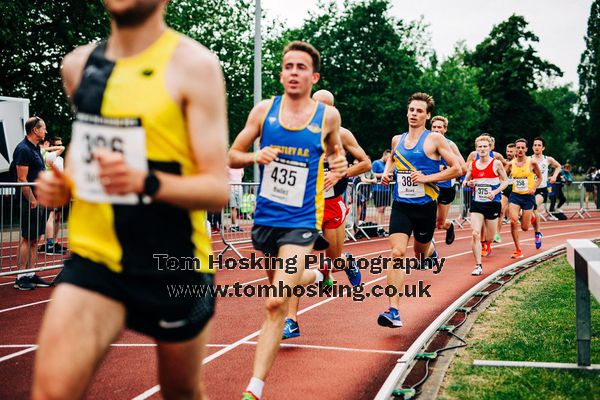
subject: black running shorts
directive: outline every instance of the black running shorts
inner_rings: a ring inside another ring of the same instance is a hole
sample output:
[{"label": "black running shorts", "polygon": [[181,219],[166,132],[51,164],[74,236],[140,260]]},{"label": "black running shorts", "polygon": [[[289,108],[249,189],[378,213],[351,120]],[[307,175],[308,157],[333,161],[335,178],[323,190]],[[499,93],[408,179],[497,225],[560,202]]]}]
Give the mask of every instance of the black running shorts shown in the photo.
[{"label": "black running shorts", "polygon": [[267,256],[277,256],[279,248],[284,245],[289,244],[304,246],[312,246],[320,235],[316,229],[302,228],[283,228],[258,225],[254,225],[252,232],[252,242],[255,249],[261,251]]},{"label": "black running shorts", "polygon": [[432,240],[436,225],[437,207],[437,202],[433,201],[423,204],[415,204],[393,201],[390,219],[390,227],[389,234],[403,233],[409,236],[414,232],[415,240],[420,243],[427,243]]},{"label": "black running shorts", "polygon": [[167,272],[163,275],[142,276],[123,273],[115,273],[103,265],[74,254],[66,262],[59,279],[59,283],[69,283],[100,294],[123,304],[126,310],[126,326],[160,341],[171,342],[180,342],[189,340],[197,336],[207,324],[214,312],[215,298],[208,292],[203,297],[201,290],[213,285],[213,275],[190,270],[186,271]]},{"label": "black running shorts", "polygon": [[501,210],[501,203],[496,201],[485,202],[481,202],[473,201],[470,210],[471,213],[478,213],[483,215],[485,220],[493,220],[499,217]]},{"label": "black running shorts", "polygon": [[446,188],[441,187],[439,188],[440,192],[439,195],[437,199],[438,204],[449,205],[454,201],[456,195],[456,191],[454,187]]}]

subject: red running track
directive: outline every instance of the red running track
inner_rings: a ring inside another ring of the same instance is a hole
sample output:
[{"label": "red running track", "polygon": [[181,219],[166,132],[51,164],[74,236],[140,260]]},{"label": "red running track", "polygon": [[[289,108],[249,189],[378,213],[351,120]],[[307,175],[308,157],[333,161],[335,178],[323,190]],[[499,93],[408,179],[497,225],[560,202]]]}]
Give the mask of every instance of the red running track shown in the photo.
[{"label": "red running track", "polygon": [[[405,327],[398,329],[381,328],[376,324],[377,315],[387,308],[387,299],[370,297],[361,302],[346,298],[306,298],[302,300],[299,320],[302,336],[284,342],[265,387],[264,399],[316,399],[373,398],[400,356],[441,311],[477,282],[498,269],[512,263],[510,256],[514,249],[508,226],[503,226],[501,244],[494,244],[491,257],[484,258],[484,275],[475,278],[469,274],[475,265],[470,250],[470,229],[457,230],[457,239],[451,247],[443,244],[443,232],[436,233],[439,256],[448,258],[441,273],[435,275],[430,271],[415,271],[407,277],[406,284],[414,284],[420,280],[430,287],[431,298],[402,298],[400,311]],[[263,298],[220,298],[214,319],[204,371],[204,380],[210,399],[238,399],[250,377],[257,336],[263,317]],[[43,313],[52,289],[39,288],[30,292],[19,292],[12,288],[12,281],[5,277],[0,282],[0,399],[24,399],[29,397],[36,338]],[[160,398],[157,387],[155,350],[150,339],[126,330],[111,350],[96,375],[87,396],[96,399]],[[540,251],[563,243],[570,238],[600,238],[600,217],[594,219],[560,221],[543,223],[544,245]],[[364,257],[390,256],[387,238],[346,244],[345,250]],[[217,283],[249,282],[253,285],[266,283],[263,271],[222,270],[217,274]],[[369,287],[375,284],[385,285],[385,275],[363,271],[363,282]],[[534,255],[533,232],[521,233],[525,257]],[[335,276],[340,283],[346,283],[345,274],[340,273]],[[245,257],[252,249],[248,246],[242,246]],[[52,275],[53,271],[45,271],[44,276]]]}]

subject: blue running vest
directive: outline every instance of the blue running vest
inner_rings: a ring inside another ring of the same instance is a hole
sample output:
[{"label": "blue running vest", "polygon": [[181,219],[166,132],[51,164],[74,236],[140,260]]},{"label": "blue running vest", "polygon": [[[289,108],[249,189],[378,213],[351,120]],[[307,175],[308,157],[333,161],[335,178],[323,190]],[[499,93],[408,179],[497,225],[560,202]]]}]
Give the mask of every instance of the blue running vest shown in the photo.
[{"label": "blue running vest", "polygon": [[426,175],[431,175],[440,171],[440,160],[435,160],[428,157],[423,149],[423,145],[427,137],[432,132],[426,129],[422,134],[414,148],[410,149],[405,149],[404,142],[409,133],[403,133],[397,146],[394,150],[393,157],[397,179],[393,195],[395,201],[413,204],[425,204],[436,200],[439,194],[439,189],[437,185],[433,183],[421,184],[413,184],[408,171],[420,171]]},{"label": "blue running vest", "polygon": [[272,227],[321,229],[324,209],[324,168],[325,146],[322,140],[322,129],[324,125],[326,106],[322,103],[316,103],[313,115],[305,126],[297,129],[286,127],[281,118],[281,112],[284,102],[283,95],[272,98],[272,103],[263,121],[261,129],[260,149],[271,146],[282,150],[277,159],[269,164],[260,166],[260,183],[255,214],[255,224]]}]

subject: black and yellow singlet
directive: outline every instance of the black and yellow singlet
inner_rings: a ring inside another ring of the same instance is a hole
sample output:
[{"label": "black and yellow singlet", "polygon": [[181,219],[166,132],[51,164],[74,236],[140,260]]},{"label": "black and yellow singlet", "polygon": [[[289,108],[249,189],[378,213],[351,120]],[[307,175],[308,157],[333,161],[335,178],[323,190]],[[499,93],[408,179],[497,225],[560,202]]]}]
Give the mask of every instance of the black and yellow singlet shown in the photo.
[{"label": "black and yellow singlet", "polygon": [[[161,171],[185,176],[196,173],[198,169],[192,151],[182,111],[169,94],[165,85],[166,69],[182,36],[174,31],[166,30],[151,46],[138,55],[113,61],[105,57],[105,43],[99,44],[91,54],[85,66],[81,82],[73,96],[73,102],[78,112],[105,118],[138,118],[146,133],[146,154],[150,170]],[[202,210],[185,210],[165,203],[155,202],[151,204],[121,205],[102,203],[92,203],[78,198],[75,192],[73,206],[68,226],[70,250],[80,256],[105,265],[114,272],[148,275],[159,273],[155,256],[160,254],[181,259],[193,257],[200,261],[197,271],[213,273],[208,264],[208,257],[212,249],[206,226],[206,212]]]}]

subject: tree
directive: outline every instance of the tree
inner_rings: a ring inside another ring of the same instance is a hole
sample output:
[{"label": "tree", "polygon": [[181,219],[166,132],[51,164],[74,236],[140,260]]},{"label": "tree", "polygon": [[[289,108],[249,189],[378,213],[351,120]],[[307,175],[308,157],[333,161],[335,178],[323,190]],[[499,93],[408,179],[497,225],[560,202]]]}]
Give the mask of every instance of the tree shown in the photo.
[{"label": "tree", "polygon": [[466,51],[462,43],[455,48],[454,54],[447,59],[440,65],[438,65],[437,58],[433,57],[429,67],[422,76],[420,85],[423,90],[434,97],[436,105],[433,115],[442,115],[449,119],[449,128],[448,135],[457,145],[463,154],[468,154],[474,147],[473,140],[486,129],[481,129],[487,117],[489,106],[486,100],[481,96],[476,79],[477,69],[464,64],[464,56]]},{"label": "tree", "polygon": [[600,144],[598,140],[598,132],[600,132],[600,0],[595,0],[592,4],[588,24],[587,34],[585,38],[586,48],[582,54],[580,63],[578,67],[579,81],[580,86],[579,93],[581,98],[579,108],[576,133],[581,145],[585,150],[582,161],[593,164],[598,164],[600,161]]},{"label": "tree", "polygon": [[534,134],[543,137],[545,141],[546,153],[555,157],[560,162],[577,162],[579,165],[579,158],[583,150],[579,142],[573,139],[573,127],[575,115],[574,108],[577,103],[578,95],[566,85],[547,88],[542,88],[532,93],[536,103],[545,109],[550,118],[544,122],[544,129]]},{"label": "tree", "polygon": [[408,24],[389,16],[390,1],[386,0],[369,0],[355,3],[345,3],[345,9],[337,9],[336,2],[322,3],[317,7],[321,11],[310,16],[301,28],[285,32],[269,46],[279,49],[279,56],[273,56],[265,66],[271,68],[269,73],[265,67],[265,93],[275,94],[282,92],[278,80],[278,74],[281,68],[281,50],[284,43],[292,39],[308,41],[320,51],[322,58],[321,79],[315,89],[328,89],[335,95],[336,105],[342,116],[342,124],[353,132],[368,153],[378,158],[382,150],[388,148],[393,135],[406,130],[406,100],[411,93],[418,90],[417,83],[422,72],[414,48],[424,48],[415,45],[409,46],[411,34],[420,27],[415,24]]},{"label": "tree", "polygon": [[531,44],[539,41],[538,37],[526,28],[528,24],[522,16],[513,15],[493,28],[490,35],[481,42],[472,53],[465,55],[466,64],[478,68],[477,78],[479,90],[490,106],[489,115],[482,128],[497,138],[497,146],[501,146],[520,137],[531,139],[544,127],[544,122],[551,118],[546,109],[537,104],[531,93],[537,89],[541,78],[554,75],[562,76],[561,70],[556,66],[540,58]]},{"label": "tree", "polygon": [[51,1],[34,0],[28,1],[0,1],[0,14],[3,20],[0,30],[0,94],[6,96],[30,98],[30,113],[44,118],[51,134],[70,138],[71,111],[63,91],[59,70],[62,57],[78,45],[102,39],[108,35],[109,28],[108,17],[101,1],[55,0]]}]

